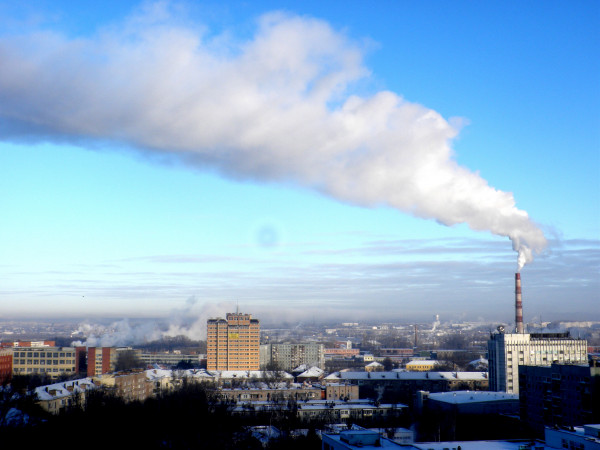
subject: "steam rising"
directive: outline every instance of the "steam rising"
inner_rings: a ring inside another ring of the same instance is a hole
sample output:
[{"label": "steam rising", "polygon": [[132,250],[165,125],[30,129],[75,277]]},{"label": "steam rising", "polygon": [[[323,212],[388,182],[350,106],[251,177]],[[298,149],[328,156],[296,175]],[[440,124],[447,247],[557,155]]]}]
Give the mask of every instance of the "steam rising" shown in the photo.
[{"label": "steam rising", "polygon": [[456,163],[450,144],[459,130],[434,111],[386,90],[369,96],[356,95],[355,85],[368,75],[361,46],[320,20],[277,13],[261,16],[254,36],[242,42],[234,42],[230,34],[212,35],[191,26],[183,26],[163,9],[156,7],[116,27],[85,38],[70,38],[48,31],[0,39],[0,139],[116,143],[153,155],[168,156],[200,169],[213,170],[235,179],[295,184],[319,191],[338,200],[367,207],[386,206],[449,226],[460,223],[510,239],[518,257],[519,270],[546,246],[546,238],[525,212],[516,208],[513,194],[492,188],[483,178]]},{"label": "steam rising", "polygon": [[223,317],[227,311],[232,311],[233,304],[226,303],[204,303],[199,309],[196,297],[190,297],[183,308],[172,311],[171,315],[164,324],[152,321],[144,323],[132,323],[126,319],[118,321],[108,326],[103,326],[96,324],[84,323],[79,325],[77,332],[86,336],[86,341],[73,341],[72,346],[103,347],[119,347],[137,345],[167,337],[185,336],[193,340],[205,340],[207,319],[215,317]]}]

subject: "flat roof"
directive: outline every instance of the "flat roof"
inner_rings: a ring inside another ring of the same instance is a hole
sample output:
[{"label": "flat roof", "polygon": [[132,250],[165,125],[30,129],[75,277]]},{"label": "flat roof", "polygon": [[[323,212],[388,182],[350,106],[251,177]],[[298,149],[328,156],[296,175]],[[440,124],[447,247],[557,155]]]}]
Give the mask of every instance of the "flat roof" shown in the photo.
[{"label": "flat roof", "polygon": [[396,371],[378,372],[348,372],[336,372],[334,376],[328,376],[327,379],[357,380],[369,380],[367,379],[380,380],[386,379],[393,380],[422,380],[473,381],[481,381],[488,380],[488,372],[440,372],[436,371],[428,372],[400,372]]},{"label": "flat roof", "polygon": [[[412,448],[420,450],[457,450],[460,445],[461,450],[479,450],[483,449],[490,450],[521,450],[524,444],[530,444],[532,440],[507,441],[459,441],[412,443]],[[536,441],[536,448],[541,447],[549,450],[554,448],[546,446],[543,442]]]},{"label": "flat roof", "polygon": [[505,392],[481,391],[455,391],[453,392],[433,393],[429,394],[429,399],[436,401],[453,404],[462,404],[488,402],[507,401],[519,401],[519,395]]}]

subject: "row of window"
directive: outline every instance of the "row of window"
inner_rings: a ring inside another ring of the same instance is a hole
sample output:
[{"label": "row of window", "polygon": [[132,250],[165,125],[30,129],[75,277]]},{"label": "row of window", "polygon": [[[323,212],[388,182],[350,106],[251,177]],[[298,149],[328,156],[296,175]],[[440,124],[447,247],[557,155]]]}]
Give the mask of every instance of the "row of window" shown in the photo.
[{"label": "row of window", "polygon": [[75,356],[73,352],[33,352],[29,351],[27,352],[14,352],[14,357],[17,358],[47,358],[45,357],[52,358],[71,358]]},{"label": "row of window", "polygon": [[48,359],[49,360],[40,359],[42,360],[34,359],[35,360],[28,359],[26,360],[22,359],[17,360],[13,360],[15,365],[55,365],[74,364],[74,359],[66,360],[54,360]]},{"label": "row of window", "polygon": [[67,373],[76,371],[74,367],[60,368],[34,368],[28,367],[30,368],[14,368],[14,372],[18,374],[25,373],[50,373],[67,372]]}]

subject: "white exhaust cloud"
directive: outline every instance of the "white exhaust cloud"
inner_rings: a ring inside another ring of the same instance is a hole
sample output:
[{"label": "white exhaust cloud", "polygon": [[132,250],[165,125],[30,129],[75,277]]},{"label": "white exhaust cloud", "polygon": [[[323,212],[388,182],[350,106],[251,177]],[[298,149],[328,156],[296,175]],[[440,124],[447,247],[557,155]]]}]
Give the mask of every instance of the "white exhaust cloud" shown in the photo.
[{"label": "white exhaust cloud", "polygon": [[160,9],[156,9],[85,38],[71,38],[49,31],[0,38],[0,139],[18,141],[46,140],[100,145],[117,144],[152,154],[171,157],[199,169],[212,170],[235,179],[292,184],[319,191],[338,200],[367,207],[386,206],[449,226],[465,222],[472,229],[510,238],[517,254],[519,270],[547,245],[544,235],[524,210],[517,209],[513,195],[491,187],[481,176],[457,164],[450,145],[460,130],[435,111],[407,101],[393,92],[383,91],[367,96],[356,95],[353,87],[370,74],[363,64],[363,47],[321,20],[272,12],[260,18],[255,35],[242,42],[234,42],[230,33],[210,35],[203,28],[183,25]]},{"label": "white exhaust cloud", "polygon": [[166,321],[151,321],[140,323],[132,323],[126,319],[117,321],[107,326],[87,322],[79,325],[77,333],[86,336],[85,342],[80,340],[72,342],[72,346],[101,347],[123,347],[141,344],[170,337],[184,336],[192,340],[206,340],[207,320],[211,318],[224,317],[227,312],[234,309],[234,305],[228,302],[212,303],[198,303],[197,297],[190,297],[182,309],[173,309]]}]

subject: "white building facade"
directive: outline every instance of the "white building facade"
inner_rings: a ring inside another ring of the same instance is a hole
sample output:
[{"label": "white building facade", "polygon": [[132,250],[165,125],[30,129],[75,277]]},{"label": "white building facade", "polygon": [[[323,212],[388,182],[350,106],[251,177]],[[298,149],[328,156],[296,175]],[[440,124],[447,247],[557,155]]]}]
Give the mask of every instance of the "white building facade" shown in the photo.
[{"label": "white building facade", "polygon": [[582,364],[587,363],[587,341],[582,339],[575,339],[570,337],[569,333],[506,334],[501,332],[493,333],[488,341],[489,369],[489,390],[494,391],[500,391],[519,394],[519,374],[518,369],[519,365],[540,366],[550,365],[554,362]]}]

